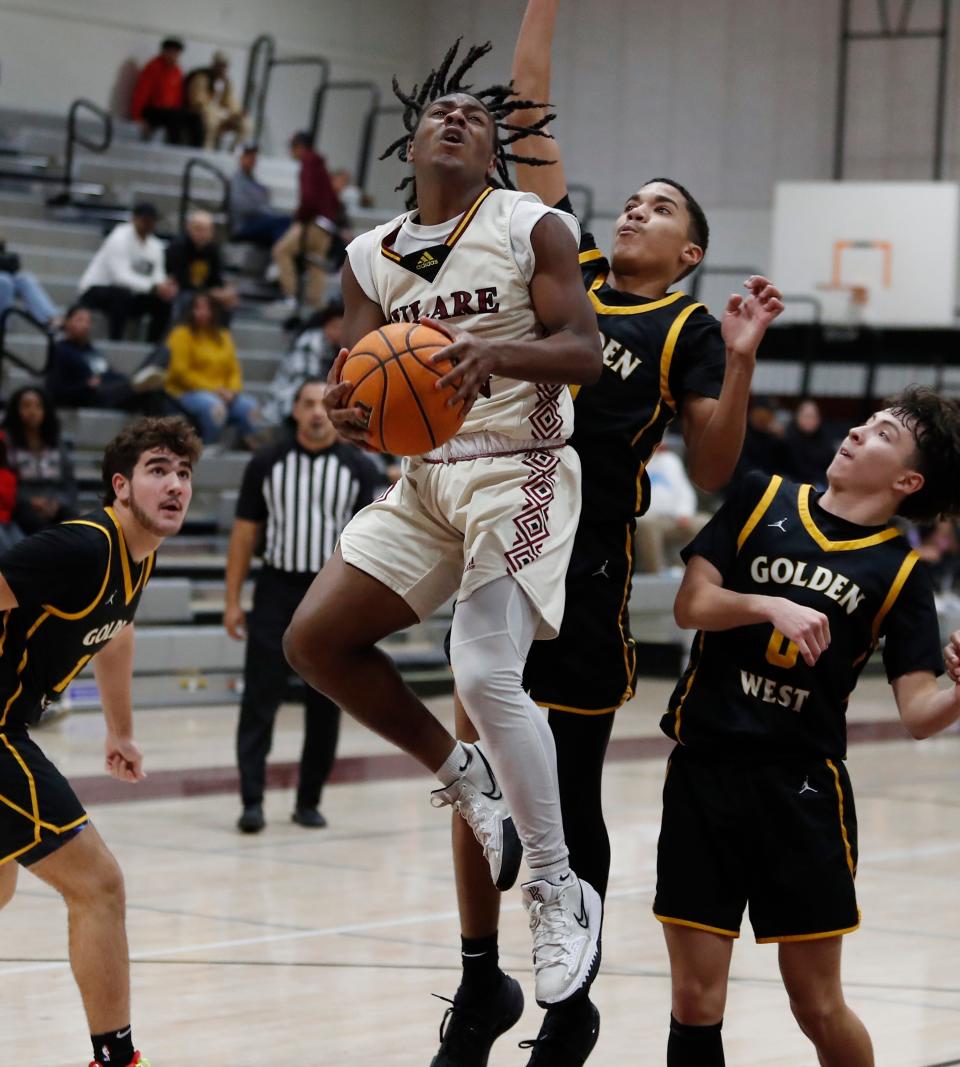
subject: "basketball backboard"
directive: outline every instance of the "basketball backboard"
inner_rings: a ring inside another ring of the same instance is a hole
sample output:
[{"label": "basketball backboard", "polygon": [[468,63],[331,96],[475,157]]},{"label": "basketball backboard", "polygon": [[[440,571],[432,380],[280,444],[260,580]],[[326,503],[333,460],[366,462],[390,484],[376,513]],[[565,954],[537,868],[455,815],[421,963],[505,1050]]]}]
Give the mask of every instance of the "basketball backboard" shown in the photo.
[{"label": "basketball backboard", "polygon": [[957,262],[960,221],[960,184],[946,182],[779,182],[775,190],[771,274],[785,294],[810,296],[821,302],[823,322],[842,324],[942,326],[954,324],[957,301]]}]

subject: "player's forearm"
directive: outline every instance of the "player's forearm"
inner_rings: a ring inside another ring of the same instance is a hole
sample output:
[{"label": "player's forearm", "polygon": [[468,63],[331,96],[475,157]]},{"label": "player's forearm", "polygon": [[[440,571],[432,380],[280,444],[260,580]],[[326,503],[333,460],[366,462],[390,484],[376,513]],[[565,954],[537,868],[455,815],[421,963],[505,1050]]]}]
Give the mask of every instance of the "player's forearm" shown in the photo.
[{"label": "player's forearm", "polygon": [[255,524],[252,531],[240,526],[239,519],[232,532],[228,548],[225,576],[225,606],[239,606],[242,588],[249,574],[254,551],[257,533]]},{"label": "player's forearm", "polygon": [[932,674],[926,676],[926,684],[918,685],[907,700],[899,702],[901,719],[911,736],[918,740],[930,737],[953,725],[960,717],[960,691],[955,684],[941,690]]},{"label": "player's forearm", "polygon": [[602,369],[602,353],[597,332],[593,330],[587,332],[567,327],[537,341],[496,342],[496,373],[505,377],[540,383],[590,385],[597,381]]},{"label": "player's forearm", "polygon": [[688,468],[692,481],[705,492],[715,492],[725,487],[731,480],[742,450],[754,363],[735,356],[728,351],[726,369],[720,395],[707,422],[695,440],[688,443]]},{"label": "player's forearm", "polygon": [[[538,101],[549,100],[551,77],[551,52],[559,0],[529,0],[515,47],[511,75],[517,95],[522,99]],[[539,112],[516,112],[517,118],[511,116],[511,121],[522,125],[540,118]]]},{"label": "player's forearm", "polygon": [[771,598],[760,595],[739,593],[706,581],[683,585],[675,602],[674,613],[677,624],[682,628],[709,631],[722,631],[771,621]]},{"label": "player's forearm", "polygon": [[132,623],[126,627],[93,658],[93,669],[99,692],[108,734],[122,740],[132,739],[133,733],[132,695],[131,687],[134,657],[134,631]]}]

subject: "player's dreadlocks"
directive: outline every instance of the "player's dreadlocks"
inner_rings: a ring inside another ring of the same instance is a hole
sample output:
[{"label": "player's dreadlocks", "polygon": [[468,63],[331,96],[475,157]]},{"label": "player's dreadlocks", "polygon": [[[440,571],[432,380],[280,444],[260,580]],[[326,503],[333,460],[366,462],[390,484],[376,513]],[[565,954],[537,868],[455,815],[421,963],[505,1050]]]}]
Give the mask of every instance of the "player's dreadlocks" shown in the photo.
[{"label": "player's dreadlocks", "polygon": [[[422,85],[415,85],[409,93],[403,92],[394,76],[393,91],[404,107],[403,118],[405,133],[391,144],[379,158],[385,159],[394,154],[403,162],[408,162],[407,148],[425,108],[436,99],[455,93],[470,94],[483,105],[493,119],[497,180],[491,179],[495,186],[513,189],[508,167],[509,162],[519,162],[529,166],[549,165],[552,161],[516,155],[505,150],[508,145],[528,136],[552,138],[544,129],[556,116],[550,112],[528,127],[512,124],[506,120],[514,112],[535,109],[548,109],[550,104],[509,98],[513,95],[512,83],[475,90],[472,85],[463,83],[464,75],[493,48],[490,42],[470,47],[458,66],[451,72],[462,38],[458,38],[437,68],[429,73]],[[411,173],[397,186],[397,190],[412,187],[407,199],[408,209],[416,206],[415,178]]]}]

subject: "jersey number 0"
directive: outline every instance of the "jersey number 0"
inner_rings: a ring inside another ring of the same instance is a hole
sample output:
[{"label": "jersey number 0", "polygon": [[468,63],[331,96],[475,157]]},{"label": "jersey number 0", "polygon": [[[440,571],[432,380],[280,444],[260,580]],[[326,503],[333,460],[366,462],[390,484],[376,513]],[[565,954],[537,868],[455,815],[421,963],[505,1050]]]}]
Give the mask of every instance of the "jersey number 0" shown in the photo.
[{"label": "jersey number 0", "polygon": [[788,669],[793,668],[796,664],[799,650],[797,644],[787,638],[778,629],[774,628],[766,650],[766,660],[773,665]]}]

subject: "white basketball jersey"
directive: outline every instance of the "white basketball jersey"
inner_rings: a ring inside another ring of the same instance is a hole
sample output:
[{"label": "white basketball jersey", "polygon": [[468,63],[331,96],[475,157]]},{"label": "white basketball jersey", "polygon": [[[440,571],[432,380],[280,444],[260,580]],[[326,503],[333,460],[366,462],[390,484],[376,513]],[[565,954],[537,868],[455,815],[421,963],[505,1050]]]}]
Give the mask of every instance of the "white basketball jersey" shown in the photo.
[{"label": "white basketball jersey", "polygon": [[[407,214],[377,228],[371,245],[373,285],[386,318],[393,322],[416,322],[421,315],[447,320],[486,339],[534,340],[545,335],[532,307],[529,288],[516,262],[510,239],[510,217],[519,198],[540,202],[530,194],[487,187],[456,224],[446,239],[437,245],[401,256],[391,246]],[[530,383],[493,375],[489,383],[489,395],[480,394],[459,433],[493,432],[524,440],[566,439],[573,429],[573,401],[566,385]]]}]

